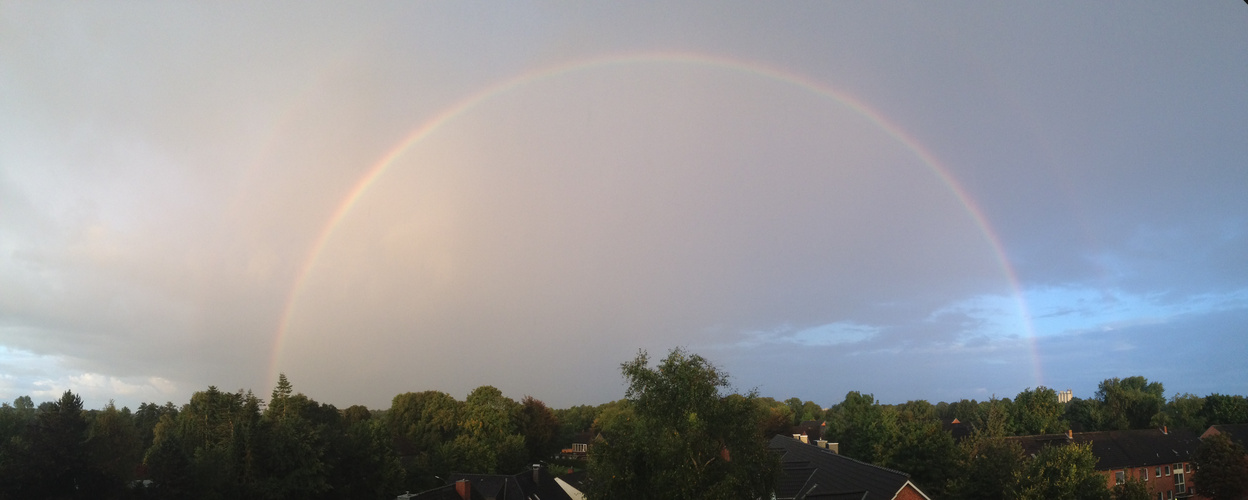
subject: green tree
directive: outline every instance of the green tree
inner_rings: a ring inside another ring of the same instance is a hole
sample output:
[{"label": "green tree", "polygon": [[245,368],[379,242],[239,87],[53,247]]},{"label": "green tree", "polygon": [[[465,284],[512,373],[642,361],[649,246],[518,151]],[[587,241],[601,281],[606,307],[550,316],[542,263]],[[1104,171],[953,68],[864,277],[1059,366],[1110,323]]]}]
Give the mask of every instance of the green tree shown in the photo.
[{"label": "green tree", "polygon": [[450,449],[454,470],[462,472],[485,473],[513,472],[526,467],[527,457],[524,436],[519,433],[516,424],[522,406],[504,395],[494,386],[482,386],[473,390],[465,400],[459,423],[459,432]]},{"label": "green tree", "polygon": [[622,364],[622,372],[628,383],[627,402],[602,412],[598,424],[602,437],[591,450],[589,496],[596,499],[697,498],[730,499],[753,499],[771,496],[778,469],[778,458],[769,451],[756,421],[760,407],[755,393],[723,395],[729,386],[727,374],[703,358],[678,348],[673,350],[657,367],[650,368],[648,355],[641,351],[633,361]]},{"label": "green tree", "polygon": [[1061,432],[1067,428],[1067,424],[1062,418],[1064,411],[1063,407],[1058,401],[1057,393],[1052,389],[1041,386],[1033,390],[1029,388],[1019,393],[1014,400],[1012,408],[1013,421],[1016,426],[1015,433],[1021,435],[1029,435]]},{"label": "green tree", "polygon": [[1103,413],[1102,426],[1103,430],[1144,429],[1152,427],[1155,419],[1160,413],[1165,404],[1164,387],[1160,382],[1150,382],[1143,376],[1134,376],[1121,379],[1117,378],[1107,379],[1099,383],[1096,398],[1101,404]]},{"label": "green tree", "polygon": [[134,414],[134,424],[138,433],[141,445],[144,450],[150,448],[155,438],[155,428],[162,416],[167,415],[171,417],[176,417],[178,410],[171,401],[162,406],[155,403],[149,403],[145,402],[140,404],[139,408]]},{"label": "green tree", "polygon": [[1064,417],[1073,431],[1080,432],[1096,431],[1101,429],[1102,412],[1100,402],[1095,399],[1086,399],[1074,398],[1065,405]]},{"label": "green tree", "polygon": [[1188,393],[1173,396],[1163,410],[1162,424],[1173,427],[1191,430],[1198,433],[1207,428],[1205,417],[1201,414],[1205,403],[1205,398]]},{"label": "green tree", "polygon": [[1207,425],[1228,424],[1237,424],[1248,423],[1248,399],[1239,395],[1225,395],[1214,393],[1205,397],[1205,402],[1201,413]]},{"label": "green tree", "polygon": [[1203,438],[1192,459],[1196,469],[1192,477],[1193,490],[1196,494],[1216,500],[1241,499],[1248,490],[1248,459],[1243,448],[1223,434],[1216,434]]},{"label": "green tree", "polygon": [[1075,500],[1109,500],[1110,492],[1105,486],[1105,477],[1096,470],[1097,457],[1092,453],[1090,444],[1070,444],[1058,446],[1049,446],[1042,449],[1034,458],[1027,462],[1019,478],[1019,498],[1023,500],[1044,500],[1057,498]]},{"label": "green tree", "polygon": [[997,500],[1018,498],[1018,479],[1022,474],[1024,463],[1024,451],[1017,441],[1007,439],[1003,436],[981,428],[976,430],[960,444],[956,472],[951,474],[947,486],[948,497],[966,500]]},{"label": "green tree", "polygon": [[153,444],[148,450],[144,460],[159,496],[166,497],[193,495],[200,498],[236,498],[257,496],[252,490],[260,474],[255,455],[265,450],[256,446],[257,439],[254,434],[261,418],[258,399],[249,393],[241,391],[234,393],[223,392],[211,385],[207,391],[197,391],[175,416],[163,415],[155,428]]},{"label": "green tree", "polygon": [[130,413],[117,410],[111,401],[103,410],[96,412],[89,425],[86,447],[89,456],[90,466],[99,482],[92,488],[97,495],[108,497],[119,496],[128,482],[134,479],[137,467],[141,462],[143,450],[141,440]]},{"label": "green tree", "polygon": [[[329,478],[334,456],[327,453],[329,446],[327,439],[340,424],[341,418],[338,411],[330,405],[322,405],[301,393],[293,393],[293,387],[283,373],[272,393],[272,398],[259,421],[252,425],[245,471],[255,497],[276,499],[314,496],[330,490]],[[247,397],[248,404],[257,400],[253,397]]]},{"label": "green tree", "polygon": [[1110,498],[1113,500],[1152,500],[1152,495],[1148,487],[1147,482],[1140,478],[1132,478],[1127,480],[1122,484],[1115,485],[1111,490]]},{"label": "green tree", "polygon": [[343,410],[343,419],[345,425],[350,426],[358,422],[368,421],[372,418],[372,414],[367,407],[360,405],[353,405]]},{"label": "green tree", "polygon": [[11,478],[5,485],[7,496],[14,498],[85,498],[89,488],[99,484],[98,479],[90,469],[86,441],[87,422],[84,418],[81,399],[70,391],[65,391],[59,400],[42,404],[32,424],[22,438],[9,449],[10,455],[4,475]]},{"label": "green tree", "polygon": [[559,424],[556,414],[541,401],[527,395],[522,399],[520,409],[517,415],[517,427],[524,439],[527,456],[526,462],[537,463],[547,461],[557,452],[559,443],[555,442],[558,436]]},{"label": "green tree", "polygon": [[829,426],[840,445],[840,452],[849,457],[879,465],[889,463],[889,455],[894,448],[897,432],[897,415],[894,409],[879,405],[871,394],[861,394],[856,391],[850,391],[842,402],[832,408],[829,417]]},{"label": "green tree", "polygon": [[935,408],[925,401],[912,401],[898,407],[898,429],[892,450],[888,454],[889,460],[885,466],[910,473],[912,479],[925,492],[934,497],[943,497],[947,479],[956,473],[957,447],[950,433],[944,429],[935,412]]},{"label": "green tree", "polygon": [[759,427],[762,435],[768,437],[778,435],[789,435],[793,424],[792,410],[786,403],[777,401],[772,398],[766,397],[761,397],[756,400],[760,407]]},{"label": "green tree", "polygon": [[452,470],[446,455],[450,450],[448,445],[454,441],[458,432],[462,404],[449,394],[437,391],[426,391],[418,393],[404,393],[395,396],[384,420],[393,440],[395,449],[406,471],[407,489],[418,491],[442,484],[435,476],[444,476]]}]

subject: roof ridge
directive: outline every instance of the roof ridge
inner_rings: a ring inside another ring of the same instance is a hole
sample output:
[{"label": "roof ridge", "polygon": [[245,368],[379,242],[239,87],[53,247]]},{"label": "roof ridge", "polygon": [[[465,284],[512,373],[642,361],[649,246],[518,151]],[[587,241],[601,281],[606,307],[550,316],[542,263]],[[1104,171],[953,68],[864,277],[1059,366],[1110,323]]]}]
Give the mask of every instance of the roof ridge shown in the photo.
[{"label": "roof ridge", "polygon": [[885,467],[856,459],[827,449],[821,448],[814,444],[808,443],[804,443],[795,440],[794,443],[813,447],[815,451],[827,454],[831,456],[842,458],[848,460],[874,468],[902,475],[908,479],[911,477],[908,473]]}]

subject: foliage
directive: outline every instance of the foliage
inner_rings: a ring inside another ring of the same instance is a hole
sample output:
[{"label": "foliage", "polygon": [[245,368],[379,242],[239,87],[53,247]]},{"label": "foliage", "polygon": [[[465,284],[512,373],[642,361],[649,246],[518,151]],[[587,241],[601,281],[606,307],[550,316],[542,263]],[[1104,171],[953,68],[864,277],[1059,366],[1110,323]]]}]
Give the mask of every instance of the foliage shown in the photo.
[{"label": "foliage", "polygon": [[555,413],[541,401],[527,395],[522,399],[519,412],[516,417],[516,423],[519,433],[523,436],[525,445],[527,463],[538,463],[545,460],[549,460],[558,450],[559,445],[556,441],[559,428],[559,423]]},{"label": "foliage", "polygon": [[829,426],[840,445],[840,452],[849,457],[876,464],[888,463],[897,433],[897,415],[894,409],[878,405],[872,394],[861,394],[856,391],[850,391],[842,402],[829,410]]},{"label": "foliage", "polygon": [[1188,393],[1173,396],[1163,410],[1162,424],[1172,427],[1186,429],[1199,433],[1208,427],[1202,411],[1205,405],[1205,398]]},{"label": "foliage", "polygon": [[1248,399],[1240,395],[1226,395],[1215,393],[1204,397],[1204,404],[1201,413],[1208,425],[1227,424],[1239,424],[1248,423]]},{"label": "foliage", "polygon": [[1074,432],[1081,432],[1096,431],[1101,429],[1101,407],[1099,401],[1094,399],[1086,399],[1074,398],[1066,404],[1064,417]]},{"label": "foliage", "polygon": [[1054,433],[1064,431],[1068,426],[1062,418],[1063,414],[1063,407],[1058,401],[1057,393],[1052,389],[1041,386],[1033,390],[1029,388],[1019,393],[1014,400],[1011,410],[1016,434],[1023,435]]},{"label": "foliage", "polygon": [[143,453],[142,443],[132,415],[127,411],[118,411],[111,401],[104,409],[95,413],[89,424],[86,442],[86,446],[91,466],[99,480],[95,493],[104,496],[118,496],[124,486],[136,478],[135,474]]},{"label": "foliage", "polygon": [[1223,434],[1215,434],[1202,439],[1193,457],[1193,462],[1196,468],[1192,478],[1193,488],[1196,494],[1218,500],[1242,498],[1248,490],[1248,459],[1243,448]]},{"label": "foliage", "polygon": [[1147,484],[1142,478],[1132,478],[1127,480],[1122,484],[1115,485],[1111,490],[1110,495],[1111,500],[1151,500],[1152,496]]},{"label": "foliage", "polygon": [[[5,444],[3,459],[0,463],[0,477],[4,478],[0,496],[15,498],[78,498],[81,489],[106,487],[100,477],[91,469],[86,444],[87,423],[84,419],[81,398],[67,390],[58,401],[43,403],[25,430]],[[29,401],[18,403],[24,413],[27,409]]]},{"label": "foliage", "polygon": [[1150,382],[1143,376],[1134,376],[1121,379],[1117,378],[1107,379],[1099,383],[1096,398],[1102,406],[1104,414],[1100,425],[1103,430],[1144,429],[1151,427],[1165,404],[1164,387],[1160,382]]},{"label": "foliage", "polygon": [[956,472],[957,449],[951,434],[943,428],[940,421],[936,418],[934,407],[924,401],[907,403],[899,408],[898,429],[893,450],[888,454],[889,460],[885,465],[890,468],[907,472],[915,483],[925,492],[934,497],[943,497],[946,480]]},{"label": "foliage", "polygon": [[1105,477],[1096,470],[1097,458],[1093,455],[1090,444],[1070,444],[1066,445],[1045,447],[1031,460],[1026,463],[1018,482],[1019,498],[1023,500],[1044,500],[1056,498],[1075,500],[1109,500],[1109,491],[1105,485]]},{"label": "foliage", "polygon": [[951,498],[970,500],[992,500],[1017,498],[1017,479],[1022,473],[1024,462],[1024,453],[1019,443],[980,427],[959,445],[957,472],[950,476],[946,489]]},{"label": "foliage", "polygon": [[589,496],[596,499],[677,498],[751,499],[771,496],[778,468],[778,458],[768,450],[765,437],[760,434],[755,420],[761,411],[755,394],[724,396],[720,391],[728,387],[728,375],[703,358],[675,348],[656,368],[650,368],[648,355],[642,351],[633,361],[622,364],[622,372],[628,381],[627,402],[603,411],[598,424],[602,437],[591,450]]}]

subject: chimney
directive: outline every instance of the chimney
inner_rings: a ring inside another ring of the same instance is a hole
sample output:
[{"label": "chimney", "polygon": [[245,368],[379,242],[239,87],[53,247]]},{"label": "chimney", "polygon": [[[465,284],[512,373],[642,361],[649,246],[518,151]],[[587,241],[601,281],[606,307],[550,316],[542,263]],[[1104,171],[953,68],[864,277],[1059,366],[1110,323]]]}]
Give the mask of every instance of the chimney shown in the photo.
[{"label": "chimney", "polygon": [[839,454],[839,443],[828,443],[827,445],[827,449],[828,449],[834,453]]},{"label": "chimney", "polygon": [[1068,429],[1066,434],[1068,439],[1073,439],[1073,431],[1072,429]]},{"label": "chimney", "polygon": [[471,483],[468,479],[463,479],[455,482],[455,490],[462,500],[471,500]]},{"label": "chimney", "polygon": [[798,434],[796,433],[792,435],[795,440],[801,440],[801,434]]},{"label": "chimney", "polygon": [[820,439],[816,441],[818,447],[821,448],[826,449],[828,444],[827,440],[821,439]]},{"label": "chimney", "polygon": [[803,443],[808,443],[808,436],[805,434],[801,434],[800,437],[800,441]]},{"label": "chimney", "polygon": [[540,478],[541,464],[534,464],[531,466],[532,470],[532,479],[535,485],[540,485]]}]

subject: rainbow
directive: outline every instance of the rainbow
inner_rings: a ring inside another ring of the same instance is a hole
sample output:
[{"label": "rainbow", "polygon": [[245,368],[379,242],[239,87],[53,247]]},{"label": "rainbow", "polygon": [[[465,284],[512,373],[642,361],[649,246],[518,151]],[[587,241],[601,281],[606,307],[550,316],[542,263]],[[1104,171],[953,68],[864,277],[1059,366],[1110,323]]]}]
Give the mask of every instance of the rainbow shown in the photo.
[{"label": "rainbow", "polygon": [[745,73],[788,84],[844,105],[868,120],[903,145],[934,173],[965,209],[992,249],[999,265],[1011,288],[1031,350],[1033,365],[1033,376],[1039,386],[1043,381],[1031,318],[1017,275],[1005,254],[1002,244],[978,205],[956,181],[952,174],[928,149],[879,112],[850,95],[810,78],[761,63],[691,52],[646,53],[617,54],[557,64],[517,75],[488,86],[464,98],[423,122],[378,159],[355,184],[338,205],[324,225],[298,270],[284,305],[271,351],[268,373],[270,383],[277,380],[282,360],[283,345],[305,281],[315,268],[319,257],[338,226],[356,204],[396,161],[412,147],[448,123],[480,106],[517,88],[575,73],[611,66],[638,64],[671,64],[701,66]]}]

